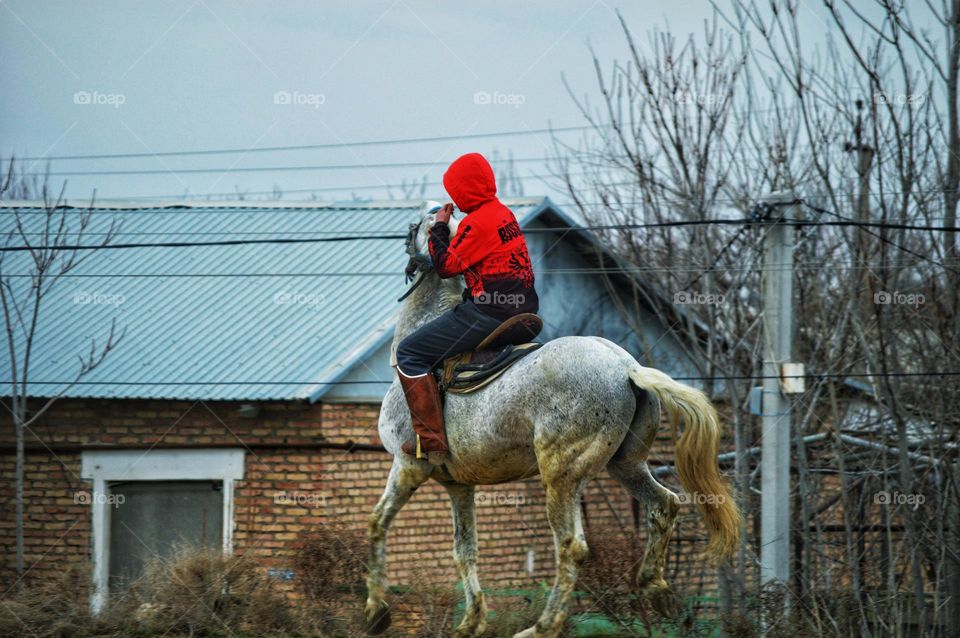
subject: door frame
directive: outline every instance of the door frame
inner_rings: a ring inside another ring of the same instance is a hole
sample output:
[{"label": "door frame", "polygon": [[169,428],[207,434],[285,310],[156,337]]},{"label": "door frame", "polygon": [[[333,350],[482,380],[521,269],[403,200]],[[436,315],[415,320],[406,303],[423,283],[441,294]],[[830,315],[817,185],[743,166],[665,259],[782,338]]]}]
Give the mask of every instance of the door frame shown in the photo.
[{"label": "door frame", "polygon": [[105,606],[109,590],[109,574],[110,518],[113,505],[108,501],[109,483],[120,481],[164,481],[209,480],[222,482],[223,508],[222,547],[225,554],[231,554],[234,529],[234,482],[243,478],[245,451],[241,448],[219,449],[206,449],[91,450],[82,452],[81,478],[93,481],[93,492],[89,500],[92,512],[93,584],[90,603],[93,614],[99,613]]}]

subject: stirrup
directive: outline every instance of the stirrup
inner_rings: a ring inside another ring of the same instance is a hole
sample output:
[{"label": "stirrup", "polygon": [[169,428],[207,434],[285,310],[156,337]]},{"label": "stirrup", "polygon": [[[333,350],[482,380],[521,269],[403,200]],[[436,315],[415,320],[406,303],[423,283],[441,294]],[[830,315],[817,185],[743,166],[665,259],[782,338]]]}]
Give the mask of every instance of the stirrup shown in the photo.
[{"label": "stirrup", "polygon": [[432,465],[439,466],[444,464],[447,460],[448,452],[444,451],[436,451],[424,452],[421,447],[421,438],[419,434],[415,434],[416,440],[416,449],[415,458],[419,460],[427,460]]}]

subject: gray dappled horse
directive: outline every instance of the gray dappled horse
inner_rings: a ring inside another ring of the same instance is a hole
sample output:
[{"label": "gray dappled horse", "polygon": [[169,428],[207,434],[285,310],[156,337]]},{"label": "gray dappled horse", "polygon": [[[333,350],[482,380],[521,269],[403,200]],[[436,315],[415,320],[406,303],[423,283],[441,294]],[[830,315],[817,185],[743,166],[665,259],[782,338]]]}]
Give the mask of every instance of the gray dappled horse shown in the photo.
[{"label": "gray dappled horse", "polygon": [[[480,636],[486,625],[486,607],[477,572],[477,543],[474,487],[539,476],[546,493],[547,516],[555,539],[556,579],[539,621],[516,637],[556,637],[562,630],[579,569],[588,554],[581,518],[580,495],[586,483],[605,468],[635,498],[647,505],[649,536],[635,586],[653,608],[666,615],[675,615],[677,602],[663,575],[666,549],[680,505],[679,497],[652,478],[646,460],[660,423],[660,403],[668,412],[675,442],[675,465],[681,484],[701,510],[710,535],[707,553],[719,560],[731,556],[738,546],[740,515],[716,462],[721,430],[716,410],[702,392],[677,382],[661,371],[642,366],[618,345],[599,337],[564,337],[551,341],[517,362],[495,381],[472,394],[447,394],[444,414],[451,457],[440,467],[404,454],[399,446],[411,436],[411,418],[396,378],[385,395],[379,419],[379,436],[394,458],[385,489],[369,521],[371,548],[368,569],[367,632],[382,634],[391,622],[385,598],[386,537],[390,523],[420,485],[432,477],[447,489],[452,505],[455,560],[465,591],[466,613],[454,636]],[[415,290],[402,302],[392,349],[407,335],[461,301],[461,278],[442,280],[430,268],[420,268]],[[434,216],[425,206],[411,237],[411,258],[425,264],[427,240]],[[456,233],[457,220],[451,219],[451,232]]]}]

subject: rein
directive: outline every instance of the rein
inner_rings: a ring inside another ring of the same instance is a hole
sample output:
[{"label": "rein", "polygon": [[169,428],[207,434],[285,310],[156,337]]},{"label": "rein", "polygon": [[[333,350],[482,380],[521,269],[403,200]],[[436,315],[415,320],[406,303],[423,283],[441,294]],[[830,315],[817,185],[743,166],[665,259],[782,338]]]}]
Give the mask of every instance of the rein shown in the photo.
[{"label": "rein", "polygon": [[433,265],[430,257],[418,253],[416,247],[416,238],[423,220],[408,225],[408,231],[405,242],[405,251],[409,256],[407,267],[405,269],[405,281],[408,283],[418,272],[420,275],[401,297],[397,301],[402,302],[416,290],[425,279],[423,275],[433,269]]}]

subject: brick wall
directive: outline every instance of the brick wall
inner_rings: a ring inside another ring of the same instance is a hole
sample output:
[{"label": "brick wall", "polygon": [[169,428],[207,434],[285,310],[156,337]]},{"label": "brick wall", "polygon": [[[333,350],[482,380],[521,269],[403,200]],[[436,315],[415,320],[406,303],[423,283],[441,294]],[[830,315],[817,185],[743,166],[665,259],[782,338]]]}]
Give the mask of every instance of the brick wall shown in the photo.
[{"label": "brick wall", "polygon": [[[106,446],[174,448],[184,446],[228,446],[246,449],[245,479],[237,482],[235,494],[235,551],[252,554],[267,567],[289,567],[299,533],[333,520],[365,533],[367,517],[380,495],[392,459],[385,452],[330,449],[323,445],[348,443],[379,444],[376,429],[378,405],[312,405],[297,403],[265,403],[256,419],[240,416],[240,402],[61,400],[26,436],[28,448],[26,472],[26,562],[32,578],[60,572],[67,563],[88,567],[91,554],[91,519],[89,506],[75,502],[76,492],[93,488],[80,478],[81,449]],[[542,489],[537,479],[478,488],[481,581],[488,588],[532,588],[553,577],[553,540],[546,522]],[[389,577],[392,585],[410,584],[414,568],[417,582],[453,583],[456,577],[450,556],[452,529],[447,498],[443,488],[433,482],[422,487],[394,522],[389,543]],[[684,507],[670,551],[670,576],[690,592],[714,590],[714,573],[695,557],[704,545],[704,532],[691,505]],[[591,483],[584,496],[587,532],[609,536],[634,525],[635,507],[619,485],[604,475]],[[0,587],[8,588],[14,580],[14,467],[12,425],[0,430]],[[655,463],[671,462],[670,443],[665,427],[650,460]],[[276,493],[287,493],[287,503],[277,503]],[[532,555],[532,573],[526,572]]]}]

